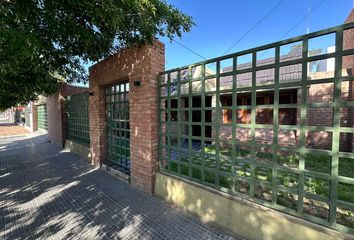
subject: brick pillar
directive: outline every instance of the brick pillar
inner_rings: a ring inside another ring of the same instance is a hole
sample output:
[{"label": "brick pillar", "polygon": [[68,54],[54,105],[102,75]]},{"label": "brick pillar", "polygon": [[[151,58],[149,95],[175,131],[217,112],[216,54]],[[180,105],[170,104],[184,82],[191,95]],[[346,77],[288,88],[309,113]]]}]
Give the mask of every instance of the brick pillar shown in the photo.
[{"label": "brick pillar", "polygon": [[[345,50],[354,48],[354,30],[353,28],[345,31],[344,30],[343,43],[343,49],[345,49]],[[354,59],[353,55],[347,55],[343,60],[343,64],[342,68],[345,69],[348,75],[353,74],[354,70]],[[354,7],[351,12],[345,21],[345,23],[349,23],[354,22]]]},{"label": "brick pillar", "polygon": [[[98,79],[96,80],[93,76],[91,69],[90,70],[90,84],[89,107],[89,112],[90,134],[90,145],[92,156],[92,164],[97,167],[98,167],[103,163],[106,156],[106,127],[105,104],[105,95],[104,86],[99,86],[100,80]],[[94,69],[97,66],[97,64],[92,68]]]},{"label": "brick pillar", "polygon": [[[90,132],[92,159],[92,163],[96,166],[100,166],[104,161],[106,157],[106,139],[105,88],[110,85],[119,83],[128,80],[130,87],[130,126],[131,130],[130,139],[131,175],[131,183],[135,186],[149,193],[153,192],[155,177],[157,169],[158,155],[158,74],[164,70],[164,46],[162,42],[157,41],[152,45],[148,45],[137,48],[132,48],[123,50],[96,64],[90,68],[90,87],[89,108]],[[134,86],[134,81],[141,81],[141,86]]]},{"label": "brick pillar", "polygon": [[47,129],[48,138],[54,143],[61,148],[63,147],[62,129],[63,127],[61,113],[61,109],[62,101],[60,97],[61,97],[59,91],[56,92],[56,93],[46,98],[47,117],[48,125],[48,131]]},{"label": "brick pillar", "polygon": [[34,132],[38,130],[38,116],[37,107],[34,102],[31,102],[32,120],[31,118],[32,123],[31,130]]},{"label": "brick pillar", "polygon": [[66,84],[62,84],[56,93],[46,98],[47,109],[48,125],[48,138],[53,142],[59,146],[60,148],[64,148],[65,144],[66,136],[66,107],[65,105],[66,97],[70,95],[85,92],[87,91],[87,88],[73,86]]},{"label": "brick pillar", "polygon": [[13,107],[12,106],[10,110],[10,114],[9,117],[10,115],[9,119],[10,123],[15,123],[15,108]]},{"label": "brick pillar", "polygon": [[[354,48],[354,45],[353,41],[354,37],[354,29],[349,29],[344,32],[343,41],[343,49],[350,49]],[[349,75],[350,75],[354,74],[354,55],[348,55],[343,59],[343,63],[342,69]],[[349,107],[347,112],[348,124],[354,127],[353,119],[354,113],[353,107]],[[345,141],[347,145],[347,151],[354,152],[354,134],[352,134],[352,138]],[[353,81],[350,81],[348,85],[348,101],[354,100],[353,99],[354,90],[353,87]],[[353,8],[345,21],[345,23],[347,23],[354,22],[354,8]],[[350,138],[350,134],[347,134],[348,138]]]}]

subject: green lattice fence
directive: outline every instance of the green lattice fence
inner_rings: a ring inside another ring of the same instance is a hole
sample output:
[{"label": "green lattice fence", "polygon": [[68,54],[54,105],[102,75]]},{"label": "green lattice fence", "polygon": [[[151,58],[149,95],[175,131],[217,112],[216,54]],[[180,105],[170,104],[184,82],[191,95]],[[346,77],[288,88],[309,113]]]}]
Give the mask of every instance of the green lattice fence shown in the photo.
[{"label": "green lattice fence", "polygon": [[160,126],[159,133],[160,169],[199,183],[314,222],[342,231],[354,233],[354,121],[354,91],[353,87],[354,45],[354,23],[336,27],[224,56],[184,67],[163,72],[160,77],[159,92],[160,96],[159,111]]},{"label": "green lattice fence", "polygon": [[37,106],[38,118],[38,128],[44,130],[48,130],[48,126],[47,113],[47,109],[46,104],[42,104]]},{"label": "green lattice fence", "polygon": [[81,94],[72,95],[68,97],[66,102],[67,120],[67,139],[89,147],[90,146],[89,125],[88,102],[88,93],[79,93]]}]

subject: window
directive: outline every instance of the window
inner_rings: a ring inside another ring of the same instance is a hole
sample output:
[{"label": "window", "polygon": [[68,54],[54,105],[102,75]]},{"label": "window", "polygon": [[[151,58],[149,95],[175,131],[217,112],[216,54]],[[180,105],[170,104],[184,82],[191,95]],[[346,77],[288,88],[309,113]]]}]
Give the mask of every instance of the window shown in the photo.
[{"label": "window", "polygon": [[297,121],[297,109],[295,108],[279,108],[278,119],[279,119],[278,121],[279,125],[296,125]]},{"label": "window", "polygon": [[[297,108],[281,108],[280,106],[278,116],[279,118],[278,123],[279,121],[279,125],[296,125],[297,121]],[[279,104],[296,104],[297,102],[297,89],[286,89],[288,90],[284,90],[280,91],[279,96]]]},{"label": "window", "polygon": [[279,104],[296,104],[297,102],[297,89],[288,89],[286,90],[280,90],[279,95]]},{"label": "window", "polygon": [[[278,116],[279,114],[279,125],[296,125],[297,119],[297,108],[281,108],[280,106]],[[267,108],[258,108],[256,111],[256,124],[273,124],[273,109]],[[279,104],[297,104],[297,89],[285,89],[279,91]],[[256,105],[274,105],[274,91],[264,91],[262,92],[256,92]],[[236,112],[236,123],[247,124],[251,124],[251,109],[237,109]],[[252,99],[251,93],[250,92],[246,93],[241,93],[237,95],[237,106],[247,106],[251,105]],[[232,94],[226,94],[220,96],[221,107],[227,107],[232,106]],[[232,111],[229,109],[222,109],[222,123],[232,123]]]},{"label": "window", "polygon": [[[171,119],[169,120],[174,121],[178,121],[178,112],[175,110],[171,110]],[[171,99],[171,109],[177,109],[178,107],[178,100],[176,99]]]},{"label": "window", "polygon": [[[263,109],[257,109],[256,112],[256,124],[273,124],[273,109],[267,109],[261,108]],[[270,105],[274,104],[274,92],[272,91],[268,91],[264,92],[257,92],[256,95],[256,105]]]},{"label": "window", "polygon": [[251,109],[238,109],[236,112],[236,123],[246,124],[250,124],[251,122]]},{"label": "window", "polygon": [[226,110],[222,110],[223,114],[223,123],[232,123],[232,111],[228,109],[224,109]]},{"label": "window", "polygon": [[240,106],[251,105],[251,93],[240,93],[242,94],[237,94],[237,106]]},{"label": "window", "polygon": [[257,93],[256,100],[256,105],[269,105],[274,104],[274,93],[272,92],[259,92],[261,93]]},{"label": "window", "polygon": [[[232,95],[230,94],[226,95],[221,95],[220,98],[221,106],[224,107],[232,106]],[[223,123],[232,123],[232,110],[228,109],[222,109],[223,121]]]}]

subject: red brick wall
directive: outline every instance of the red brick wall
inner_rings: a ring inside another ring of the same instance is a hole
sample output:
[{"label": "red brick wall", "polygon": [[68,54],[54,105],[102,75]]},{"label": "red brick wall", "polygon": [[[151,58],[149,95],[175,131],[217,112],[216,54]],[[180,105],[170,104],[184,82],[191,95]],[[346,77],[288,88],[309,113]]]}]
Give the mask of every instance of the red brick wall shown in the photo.
[{"label": "red brick wall", "polygon": [[64,147],[66,136],[66,118],[65,101],[65,97],[75,94],[85,92],[88,90],[87,88],[71,86],[64,83],[60,88],[57,93],[51,96],[47,97],[46,103],[47,105],[48,127],[48,138],[53,142],[62,148]]},{"label": "red brick wall", "polygon": [[51,96],[47,97],[46,103],[47,107],[48,128],[48,138],[53,142],[59,146],[62,147],[62,129],[63,127],[61,119],[62,113],[61,111],[62,99],[59,98],[59,92],[57,92],[57,93]]},{"label": "red brick wall", "polygon": [[[350,49],[354,49],[354,29],[344,31],[343,42],[343,49],[345,50]],[[349,55],[343,58],[343,68],[348,76],[353,75],[354,69],[354,55]],[[347,144],[345,151],[353,152],[354,146],[354,136],[351,132],[346,134],[341,134],[340,139]],[[353,123],[354,109],[353,107],[347,109],[341,110],[346,111],[345,116],[346,116],[345,121],[345,126],[354,127]],[[348,90],[346,94],[349,99],[353,101],[352,97],[354,94],[353,81],[350,81],[347,85],[347,90]],[[354,7],[351,12],[347,18],[345,22],[346,23],[354,22]],[[343,97],[343,92],[342,95]]]},{"label": "red brick wall", "polygon": [[[156,41],[153,45],[123,50],[118,53],[111,56],[90,68],[90,91],[93,95],[89,96],[90,130],[91,148],[93,164],[97,166],[103,163],[106,157],[106,127],[105,104],[105,92],[104,90],[106,86],[128,80],[130,85],[130,124],[131,132],[130,136],[131,174],[131,180],[132,184],[147,192],[152,193],[157,169],[158,151],[158,118],[157,114],[158,108],[158,74],[164,70],[164,45],[160,42]],[[141,86],[134,86],[134,81],[141,81]]]},{"label": "red brick wall", "polygon": [[[307,124],[313,126],[332,126],[333,122],[333,110],[329,108],[318,108],[316,109],[308,109],[307,114]],[[319,84],[310,86],[308,92],[308,102],[331,102],[333,99],[334,84]],[[325,149],[331,149],[332,141],[332,134],[328,132],[309,132],[307,136],[307,143],[309,147]],[[354,55],[348,55],[343,58],[342,69],[342,73],[344,77],[353,73],[354,61]],[[354,29],[344,31],[343,42],[343,49],[345,50],[354,48]],[[349,108],[347,109],[342,109],[341,120],[341,126],[345,122],[346,127],[353,127],[353,108]],[[340,139],[340,151],[352,151],[353,147],[353,139],[348,135],[341,134]],[[345,99],[354,93],[351,82],[342,82],[342,99],[349,101],[353,99]],[[354,8],[346,19],[345,23],[354,22]]]},{"label": "red brick wall", "polygon": [[33,102],[31,103],[32,107],[32,122],[33,120],[32,126],[32,130],[33,132],[38,130],[38,120],[37,107]]},{"label": "red brick wall", "polygon": [[[347,30],[344,31],[343,42],[343,49],[345,50],[354,48],[354,28]],[[354,69],[353,71],[354,65],[354,55],[347,55],[343,60],[343,69],[345,69],[348,75],[351,74],[352,76]],[[354,22],[354,8],[349,15],[345,22],[346,23]]]},{"label": "red brick wall", "polygon": [[[311,126],[333,127],[333,108],[312,108],[308,107],[306,115],[306,125]],[[326,83],[324,84],[315,84],[308,87],[307,103],[328,103],[333,102],[334,83]],[[306,141],[307,147],[311,148],[320,149],[325,149],[330,150],[332,145],[332,138],[330,133],[327,132],[309,131],[306,134]]]}]

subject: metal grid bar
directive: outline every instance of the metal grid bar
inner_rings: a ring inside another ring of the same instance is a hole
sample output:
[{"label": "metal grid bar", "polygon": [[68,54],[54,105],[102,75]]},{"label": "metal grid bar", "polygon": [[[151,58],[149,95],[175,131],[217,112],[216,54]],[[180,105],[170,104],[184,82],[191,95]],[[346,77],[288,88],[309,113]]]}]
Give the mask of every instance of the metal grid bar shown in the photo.
[{"label": "metal grid bar", "polygon": [[202,184],[317,223],[345,232],[354,234],[354,146],[347,143],[354,140],[354,92],[351,88],[354,80],[353,74],[345,63],[354,59],[354,47],[344,49],[343,40],[345,34],[353,34],[354,22],[332,28],[205,61],[161,73],[159,85],[159,148],[161,169]]},{"label": "metal grid bar", "polygon": [[90,146],[89,125],[88,99],[88,93],[86,92],[69,96],[66,101],[67,123],[67,139],[71,140],[78,143],[88,147]]}]

